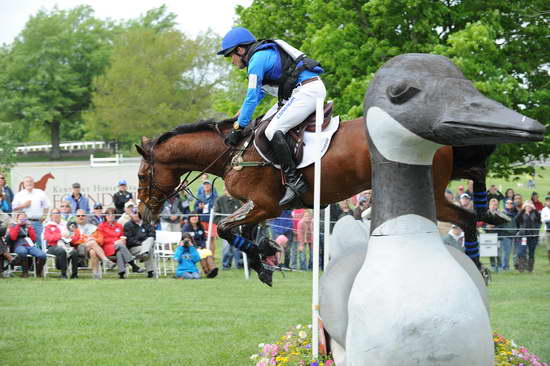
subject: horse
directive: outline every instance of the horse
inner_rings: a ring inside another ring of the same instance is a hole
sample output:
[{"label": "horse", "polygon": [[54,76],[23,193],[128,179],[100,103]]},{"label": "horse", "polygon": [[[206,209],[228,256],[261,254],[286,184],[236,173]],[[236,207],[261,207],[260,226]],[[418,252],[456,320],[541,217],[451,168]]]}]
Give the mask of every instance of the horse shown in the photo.
[{"label": "horse", "polygon": [[[39,180],[35,182],[34,187],[36,189],[46,190],[47,182],[51,179],[55,179],[55,178],[51,172],[50,173],[44,174]],[[24,189],[23,182],[20,182],[19,187],[19,191],[23,190]]]},{"label": "horse", "polygon": [[[224,143],[224,136],[229,133],[235,118],[218,122],[208,120],[182,125],[154,139],[142,137],[141,145],[136,145],[136,149],[142,157],[138,173],[139,185],[138,192],[139,210],[144,220],[149,221],[158,217],[164,201],[183,187],[184,183],[180,181],[181,176],[192,171],[200,171],[223,177],[228,194],[244,202],[243,206],[218,224],[218,235],[234,246],[248,254],[251,266],[258,274],[261,281],[271,286],[271,271],[261,264],[259,248],[251,240],[253,227],[263,220],[278,217],[283,209],[294,208],[289,205],[281,208],[278,202],[284,191],[280,171],[272,166],[265,164],[253,167],[245,167],[241,170],[233,169],[230,155],[240,149],[227,147]],[[363,118],[342,122],[332,139],[328,150],[321,160],[321,203],[325,205],[341,201],[371,187],[371,165]],[[444,146],[436,152],[433,162],[434,195],[438,220],[453,223],[464,229],[466,240],[475,241],[477,233],[476,224],[479,215],[456,205],[446,199],[444,193],[450,181],[457,178],[475,179],[478,189],[485,189],[486,160],[494,148],[483,146],[460,149]],[[301,198],[305,206],[311,207],[313,203],[313,165],[301,169],[310,188]],[[242,156],[245,161],[258,162],[263,161],[255,148],[247,147]],[[269,251],[264,244],[259,246],[264,251]],[[479,268],[479,258],[471,257],[475,261]],[[239,226],[241,234],[234,232]]]}]

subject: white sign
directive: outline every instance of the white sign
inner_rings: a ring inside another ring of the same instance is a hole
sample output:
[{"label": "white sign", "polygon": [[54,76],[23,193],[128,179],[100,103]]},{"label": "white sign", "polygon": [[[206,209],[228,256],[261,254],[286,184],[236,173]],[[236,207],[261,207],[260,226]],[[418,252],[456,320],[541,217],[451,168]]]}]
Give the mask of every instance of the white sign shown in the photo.
[{"label": "white sign", "polygon": [[119,190],[117,184],[120,179],[126,180],[128,184],[128,189],[136,200],[137,196],[138,179],[137,175],[139,164],[135,163],[129,163],[127,164],[109,167],[90,167],[89,165],[73,166],[65,166],[50,164],[43,164],[29,165],[31,164],[18,165],[11,169],[11,187],[15,193],[23,189],[22,182],[23,178],[27,176],[33,177],[35,181],[35,187],[45,191],[53,207],[59,207],[60,203],[64,197],[71,194],[72,190],[72,184],[76,182],[80,183],[81,187],[81,193],[89,199],[91,208],[96,201],[102,203],[104,207],[112,205],[112,195]]},{"label": "white sign", "polygon": [[480,255],[482,257],[498,257],[498,234],[494,233],[485,233],[479,235]]}]

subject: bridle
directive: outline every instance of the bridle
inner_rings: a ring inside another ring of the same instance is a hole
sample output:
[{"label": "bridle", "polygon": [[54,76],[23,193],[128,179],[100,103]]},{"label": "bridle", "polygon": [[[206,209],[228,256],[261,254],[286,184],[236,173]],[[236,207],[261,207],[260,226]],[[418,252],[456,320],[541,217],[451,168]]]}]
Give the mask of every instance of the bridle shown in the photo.
[{"label": "bridle", "polygon": [[[161,207],[165,201],[170,199],[178,195],[182,191],[196,200],[201,201],[201,199],[195,196],[189,187],[194,182],[204,173],[208,171],[212,166],[234,149],[233,147],[229,146],[191,181],[187,182],[188,177],[193,171],[187,171],[184,177],[180,178],[180,182],[174,189],[172,185],[164,185],[154,182],[155,161],[154,156],[154,149],[156,145],[156,139],[149,149],[147,156],[143,156],[144,160],[149,164],[148,180],[149,182],[148,186],[138,185],[138,197],[140,191],[144,191],[147,198],[147,201],[143,203],[151,209],[153,209]],[[217,133],[223,138],[225,137],[223,133],[219,128],[217,124],[215,127]],[[163,196],[159,198],[157,195],[153,195],[153,192],[159,192]],[[169,190],[169,194],[165,192]],[[214,181],[218,178],[217,176]]]}]

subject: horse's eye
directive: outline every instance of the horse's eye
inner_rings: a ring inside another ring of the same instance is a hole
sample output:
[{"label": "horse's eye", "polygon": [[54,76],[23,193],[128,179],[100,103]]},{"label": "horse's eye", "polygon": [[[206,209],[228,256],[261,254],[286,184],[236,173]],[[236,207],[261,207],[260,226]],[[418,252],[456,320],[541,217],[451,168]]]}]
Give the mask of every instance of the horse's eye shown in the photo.
[{"label": "horse's eye", "polygon": [[395,104],[401,104],[409,100],[419,92],[420,92],[420,89],[410,85],[406,82],[403,81],[398,83],[391,85],[387,88],[386,92],[391,102]]},{"label": "horse's eye", "polygon": [[138,179],[142,180],[145,179],[145,175],[138,175]]}]

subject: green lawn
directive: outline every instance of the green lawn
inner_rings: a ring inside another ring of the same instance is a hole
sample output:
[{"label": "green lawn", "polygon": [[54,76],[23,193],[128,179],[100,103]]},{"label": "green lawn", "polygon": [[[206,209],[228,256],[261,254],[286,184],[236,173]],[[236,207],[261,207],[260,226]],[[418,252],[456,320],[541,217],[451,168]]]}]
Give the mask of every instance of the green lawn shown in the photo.
[{"label": "green lawn", "polygon": [[[248,357],[257,350],[258,343],[275,341],[291,325],[310,323],[311,273],[288,273],[285,278],[276,273],[274,288],[267,288],[254,278],[246,282],[241,271],[223,271],[218,278],[211,280],[183,281],[167,278],[152,280],[135,277],[125,280],[119,280],[112,277],[97,281],[86,278],[77,280],[39,279],[0,279],[0,320],[3,327],[0,337],[0,364],[5,365],[227,365],[244,366],[250,364]],[[539,249],[535,272],[531,274],[503,273],[495,274],[489,289],[491,300],[491,318],[495,330],[523,345],[546,361],[550,360],[550,266],[543,254],[544,246]]]}]

